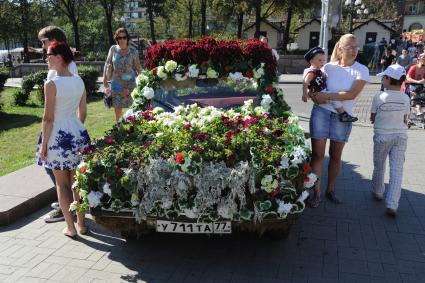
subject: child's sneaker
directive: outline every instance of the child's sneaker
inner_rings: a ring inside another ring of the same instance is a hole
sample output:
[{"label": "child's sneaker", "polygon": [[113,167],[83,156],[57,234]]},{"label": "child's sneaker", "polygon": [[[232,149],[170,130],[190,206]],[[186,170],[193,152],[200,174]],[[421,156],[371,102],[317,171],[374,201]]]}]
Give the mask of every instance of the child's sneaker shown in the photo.
[{"label": "child's sneaker", "polygon": [[339,114],[339,121],[342,122],[354,122],[358,121],[358,118],[356,117],[354,117],[348,114],[348,113],[344,111],[344,112]]}]

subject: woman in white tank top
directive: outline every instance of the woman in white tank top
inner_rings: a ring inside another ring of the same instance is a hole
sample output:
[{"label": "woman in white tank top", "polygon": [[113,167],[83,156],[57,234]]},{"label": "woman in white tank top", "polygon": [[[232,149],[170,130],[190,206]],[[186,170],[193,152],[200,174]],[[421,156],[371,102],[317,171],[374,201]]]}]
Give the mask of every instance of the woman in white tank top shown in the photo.
[{"label": "woman in white tank top", "polygon": [[75,180],[75,171],[82,159],[81,153],[90,145],[90,139],[86,129],[84,128],[83,123],[86,117],[86,94],[83,81],[80,77],[71,73],[68,68],[68,64],[72,61],[72,53],[69,47],[64,43],[52,42],[47,51],[49,69],[56,70],[57,76],[46,82],[44,87],[45,97],[45,105],[42,126],[42,132],[39,140],[37,152],[37,163],[42,166],[52,169],[56,179],[56,185],[59,203],[67,225],[62,232],[67,236],[75,238],[77,231],[82,234],[86,233],[87,229],[84,222],[84,214],[77,214],[77,229],[75,228],[72,216],[69,211],[69,207],[73,199],[79,201],[78,193],[72,191],[71,187]]}]

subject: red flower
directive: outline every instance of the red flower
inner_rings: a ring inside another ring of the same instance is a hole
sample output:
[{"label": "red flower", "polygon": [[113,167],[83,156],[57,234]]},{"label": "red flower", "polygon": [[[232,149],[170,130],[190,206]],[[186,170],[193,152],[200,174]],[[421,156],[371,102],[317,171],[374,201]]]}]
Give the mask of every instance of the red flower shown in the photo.
[{"label": "red flower", "polygon": [[276,130],[271,134],[275,137],[279,137],[282,136],[284,132],[281,130]]},{"label": "red flower", "polygon": [[86,171],[85,165],[83,165],[80,167],[80,171],[83,175]]},{"label": "red flower", "polygon": [[273,86],[269,86],[265,89],[266,93],[273,94],[274,93],[274,89]]},{"label": "red flower", "polygon": [[252,78],[253,76],[253,72],[251,71],[246,71],[244,75],[244,76],[248,78]]},{"label": "red flower", "polygon": [[191,126],[191,122],[188,123],[183,126],[183,129],[188,130],[190,130]]},{"label": "red flower", "polygon": [[194,139],[203,140],[207,140],[209,137],[209,135],[204,133],[198,133],[196,134],[195,134],[191,137]]},{"label": "red flower", "polygon": [[202,153],[203,152],[202,148],[198,147],[194,145],[193,147],[192,145],[192,150],[198,153]]},{"label": "red flower", "polygon": [[155,109],[153,108],[154,107],[149,106],[145,107],[145,110],[148,111],[152,111]]},{"label": "red flower", "polygon": [[303,181],[305,182],[303,183],[306,183],[310,181],[311,180],[307,177],[305,177]]},{"label": "red flower", "polygon": [[175,160],[177,164],[182,164],[184,162],[184,158],[183,153],[179,152],[180,153],[177,153]]},{"label": "red flower", "polygon": [[143,145],[144,148],[146,148],[150,146],[153,142],[154,141],[149,141],[144,144]]},{"label": "red flower", "polygon": [[227,73],[231,71],[232,69],[232,67],[230,66],[225,66],[224,69],[225,72]]},{"label": "red flower", "polygon": [[91,148],[88,146],[83,149],[83,153],[84,155],[90,153],[91,152]]},{"label": "red flower", "polygon": [[272,189],[274,190],[270,193],[272,197],[276,197],[280,192],[280,188],[278,187],[274,189]]},{"label": "red flower", "polygon": [[249,124],[251,124],[257,121],[255,119],[251,117],[251,118],[246,119],[243,121],[244,125],[243,126],[244,130],[246,128],[248,128]]},{"label": "red flower", "polygon": [[129,121],[134,121],[135,120],[135,116],[133,115],[131,115],[126,118],[128,122]]},{"label": "red flower", "polygon": [[311,164],[305,163],[304,162],[303,169],[304,173],[308,173],[311,172],[312,168],[310,165]]},{"label": "red flower", "polygon": [[109,144],[113,143],[114,139],[113,137],[109,137],[105,139],[105,142]]}]

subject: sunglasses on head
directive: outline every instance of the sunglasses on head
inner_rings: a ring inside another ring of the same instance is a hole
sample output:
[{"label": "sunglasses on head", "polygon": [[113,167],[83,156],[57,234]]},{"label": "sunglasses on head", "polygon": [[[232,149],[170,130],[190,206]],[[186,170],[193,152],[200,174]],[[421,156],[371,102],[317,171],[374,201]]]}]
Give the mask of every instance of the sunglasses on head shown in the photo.
[{"label": "sunglasses on head", "polygon": [[118,35],[117,40],[124,40],[128,38],[125,36],[119,36]]}]

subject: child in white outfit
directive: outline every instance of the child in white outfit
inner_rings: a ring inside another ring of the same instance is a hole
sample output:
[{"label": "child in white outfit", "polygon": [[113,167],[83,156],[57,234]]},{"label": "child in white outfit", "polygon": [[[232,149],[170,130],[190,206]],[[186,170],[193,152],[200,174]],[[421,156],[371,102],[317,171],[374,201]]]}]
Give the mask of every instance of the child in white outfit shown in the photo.
[{"label": "child in white outfit", "polygon": [[387,206],[386,213],[390,216],[395,216],[398,207],[401,191],[401,187],[403,172],[403,166],[405,159],[405,153],[407,145],[407,118],[410,111],[410,99],[399,90],[406,77],[406,71],[401,65],[395,64],[390,66],[383,72],[376,75],[382,77],[382,81],[385,91],[375,96],[372,103],[371,116],[371,121],[374,125],[374,153],[373,158],[374,168],[372,180],[373,189],[372,194],[376,200],[382,200],[385,190],[384,178],[387,155],[389,156],[390,176],[388,188],[385,201]]}]

